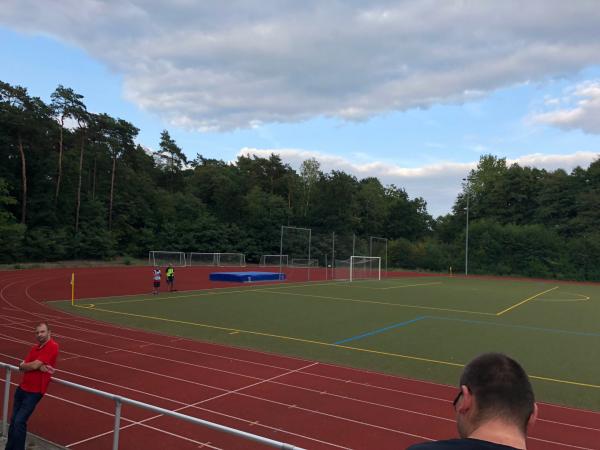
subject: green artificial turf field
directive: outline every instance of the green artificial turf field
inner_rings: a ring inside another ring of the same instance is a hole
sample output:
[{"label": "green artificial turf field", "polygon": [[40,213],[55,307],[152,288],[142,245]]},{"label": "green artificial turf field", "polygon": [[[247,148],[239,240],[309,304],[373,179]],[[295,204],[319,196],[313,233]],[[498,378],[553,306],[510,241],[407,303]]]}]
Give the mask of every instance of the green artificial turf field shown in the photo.
[{"label": "green artificial turf field", "polygon": [[289,283],[150,295],[79,300],[74,308],[69,302],[53,302],[55,307],[95,319],[156,331],[172,335],[285,354],[455,385],[463,365],[479,353],[489,351],[505,352],[520,361],[531,376],[538,399],[600,411],[600,285],[571,284],[547,282],[438,277],[384,279],[379,281]]}]

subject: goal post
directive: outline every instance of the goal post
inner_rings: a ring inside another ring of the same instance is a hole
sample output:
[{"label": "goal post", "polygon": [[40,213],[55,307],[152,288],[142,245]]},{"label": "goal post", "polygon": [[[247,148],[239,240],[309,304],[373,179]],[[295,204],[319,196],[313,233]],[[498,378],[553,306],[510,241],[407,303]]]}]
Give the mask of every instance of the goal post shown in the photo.
[{"label": "goal post", "polygon": [[217,260],[216,253],[194,252],[190,252],[188,256],[188,266],[213,266],[217,265]]},{"label": "goal post", "polygon": [[284,266],[288,266],[289,258],[287,254],[275,254],[271,255],[261,255],[259,266],[263,267],[278,266],[276,267]]},{"label": "goal post", "polygon": [[349,279],[350,281],[366,279],[381,280],[381,257],[361,256],[351,256],[350,260],[349,275]]},{"label": "goal post", "polygon": [[382,267],[384,271],[384,275],[387,276],[388,268],[388,239],[386,238],[374,236],[369,236],[369,256],[374,257],[380,257],[382,260]]},{"label": "goal post", "polygon": [[216,253],[217,262],[216,266],[224,266],[245,267],[246,265],[245,254],[241,253]]},{"label": "goal post", "polygon": [[186,256],[185,252],[165,251],[149,251],[149,265],[154,266],[165,266],[172,265],[178,267],[186,267]]},{"label": "goal post", "polygon": [[313,258],[309,259],[305,258],[292,258],[289,264],[290,267],[318,267],[319,263],[318,259]]},{"label": "goal post", "polygon": [[[281,225],[280,248],[280,256],[288,255],[290,261],[303,259],[302,260],[310,261],[315,258],[311,258],[311,245],[312,229],[300,227]],[[310,281],[311,277],[311,265],[299,266],[306,269],[306,280]],[[283,258],[280,259],[280,272],[283,272]],[[296,271],[296,275],[300,275],[301,272]]]},{"label": "goal post", "polygon": [[246,267],[245,254],[241,253],[231,253],[209,252],[190,252],[188,255],[188,266],[223,266]]}]

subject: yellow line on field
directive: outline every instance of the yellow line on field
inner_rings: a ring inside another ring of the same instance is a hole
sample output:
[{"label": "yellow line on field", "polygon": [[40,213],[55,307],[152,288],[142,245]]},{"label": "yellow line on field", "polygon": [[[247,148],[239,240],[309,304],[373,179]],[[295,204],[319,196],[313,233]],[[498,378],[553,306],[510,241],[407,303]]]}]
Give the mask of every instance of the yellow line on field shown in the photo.
[{"label": "yellow line on field", "polygon": [[[153,301],[158,301],[167,299],[172,300],[207,296],[243,293],[267,291],[277,289],[289,289],[301,287],[308,287],[326,285],[335,285],[340,283],[338,282],[328,282],[324,283],[298,284],[292,284],[262,287],[249,287],[242,289],[229,289],[225,288],[217,290],[213,290],[209,289],[195,292],[189,294],[175,295],[154,295],[150,297],[139,298],[124,300],[107,301],[100,304],[104,305],[123,304]],[[81,301],[89,300],[87,299],[82,299]]]},{"label": "yellow line on field", "polygon": [[529,375],[529,378],[545,381],[572,385],[584,387],[588,387],[596,389],[600,389],[600,386],[598,385],[591,384],[578,382],[567,380],[556,379],[547,377],[533,375]]},{"label": "yellow line on field", "polygon": [[504,310],[497,313],[496,312],[496,316],[500,316],[509,311],[519,306],[524,304],[529,301],[534,299],[546,293],[550,292],[559,288],[559,286],[555,286],[555,287],[549,289],[542,292],[536,294],[520,302],[509,307]]},{"label": "yellow line on field", "polygon": [[283,295],[307,297],[320,299],[342,301],[358,303],[373,304],[409,308],[431,310],[439,311],[456,312],[480,315],[495,316],[495,313],[484,312],[465,310],[434,307],[430,306],[414,305],[394,303],[370,300],[345,298],[346,297],[337,297],[308,294],[280,292],[272,290],[267,293],[271,293]]},{"label": "yellow line on field", "polygon": [[[256,331],[252,331],[192,322],[153,316],[144,315],[104,309],[95,307],[93,310],[119,315],[147,319],[192,326],[226,331],[230,334],[234,334],[243,333],[297,342],[317,345],[327,347],[344,349],[373,354],[417,361],[448,366],[460,368],[464,367],[464,364],[422,357],[367,349],[336,344],[319,341],[274,334]],[[533,375],[529,375],[530,378],[545,381],[591,388],[600,389],[600,385],[596,385],[567,380],[556,379],[547,377]],[[84,306],[75,305],[76,308],[89,309]]]},{"label": "yellow line on field", "polygon": [[[200,291],[192,294],[163,296],[154,296],[146,298],[115,301],[101,302],[103,306],[163,300],[175,300],[187,298],[202,297],[221,295],[257,292],[273,293],[283,295],[317,298],[329,300],[344,301],[358,303],[374,304],[427,310],[453,312],[490,316],[494,316],[494,313],[447,308],[417,305],[402,304],[370,300],[348,298],[296,293],[288,292],[281,289],[286,289],[300,287],[315,286],[315,284],[280,285],[275,287],[271,286],[262,288],[251,288],[234,290],[204,291]],[[403,285],[397,287],[408,287],[426,285],[424,284],[418,284],[414,285]],[[427,283],[427,285],[432,284],[439,284],[437,283]],[[375,288],[378,289],[388,289],[386,288]],[[323,285],[327,283],[319,283]]]}]

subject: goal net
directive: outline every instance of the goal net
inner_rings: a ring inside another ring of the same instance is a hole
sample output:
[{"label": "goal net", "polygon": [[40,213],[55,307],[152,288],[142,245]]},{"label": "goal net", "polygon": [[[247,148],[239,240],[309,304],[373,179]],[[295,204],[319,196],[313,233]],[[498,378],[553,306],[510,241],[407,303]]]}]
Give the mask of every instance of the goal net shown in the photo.
[{"label": "goal net", "polygon": [[191,252],[188,259],[189,263],[187,264],[190,266],[213,266],[217,265],[217,260],[216,253],[211,253]]},{"label": "goal net", "polygon": [[291,226],[281,226],[280,249],[280,255],[289,255],[289,262],[296,261],[304,261],[304,265],[298,265],[288,271],[288,279],[295,281],[311,280],[311,271],[314,267],[309,263],[314,259],[311,255],[311,239],[312,231],[310,228],[306,228]]},{"label": "goal net", "polygon": [[225,253],[213,252],[209,253],[195,252],[190,252],[188,259],[188,266],[229,266],[242,267],[246,266],[245,257],[244,253]]},{"label": "goal net", "polygon": [[350,260],[349,275],[349,279],[350,281],[362,279],[368,279],[381,280],[381,257],[359,256],[351,256]]},{"label": "goal net", "polygon": [[278,255],[262,255],[260,259],[259,265],[262,267],[275,266],[279,267],[280,266],[288,266],[288,261],[289,259],[287,254],[282,255],[276,254]]},{"label": "goal net", "polygon": [[184,252],[162,251],[149,251],[149,265],[154,266],[167,266],[171,265],[173,266],[182,267],[186,266],[186,256]]},{"label": "goal net", "polygon": [[241,253],[217,253],[217,266],[225,266],[246,267],[245,254]]},{"label": "goal net", "polygon": [[317,267],[319,266],[318,259],[310,258],[312,259],[302,258],[292,258],[289,265],[291,267]]}]

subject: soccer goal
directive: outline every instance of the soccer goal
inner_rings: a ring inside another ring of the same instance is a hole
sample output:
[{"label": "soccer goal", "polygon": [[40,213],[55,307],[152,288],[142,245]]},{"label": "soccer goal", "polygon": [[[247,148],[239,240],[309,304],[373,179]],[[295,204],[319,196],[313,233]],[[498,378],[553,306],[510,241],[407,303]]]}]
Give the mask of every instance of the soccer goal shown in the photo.
[{"label": "soccer goal", "polygon": [[154,266],[168,266],[170,265],[178,267],[182,267],[186,266],[186,255],[184,252],[164,251],[149,251],[149,265]]},{"label": "soccer goal", "polygon": [[277,266],[277,267],[282,266],[288,266],[289,259],[287,254],[282,255],[278,254],[274,255],[262,255],[260,259],[259,265],[262,267]]},{"label": "soccer goal", "polygon": [[291,267],[318,267],[319,263],[318,264],[318,259],[310,258],[312,259],[300,258],[292,258],[289,265]]},{"label": "soccer goal", "polygon": [[381,257],[359,256],[351,256],[350,260],[349,275],[349,280],[351,281],[361,279],[368,279],[381,280]]},{"label": "soccer goal", "polygon": [[242,267],[246,266],[245,258],[245,254],[241,253],[226,253],[212,252],[208,253],[196,252],[190,252],[188,258],[188,266],[229,266]]},{"label": "soccer goal", "polygon": [[216,255],[217,261],[217,266],[245,267],[246,265],[245,254],[241,253],[217,253]]},{"label": "soccer goal", "polygon": [[217,266],[217,254],[213,252],[213,253],[194,252],[190,252],[188,256],[188,266]]}]

